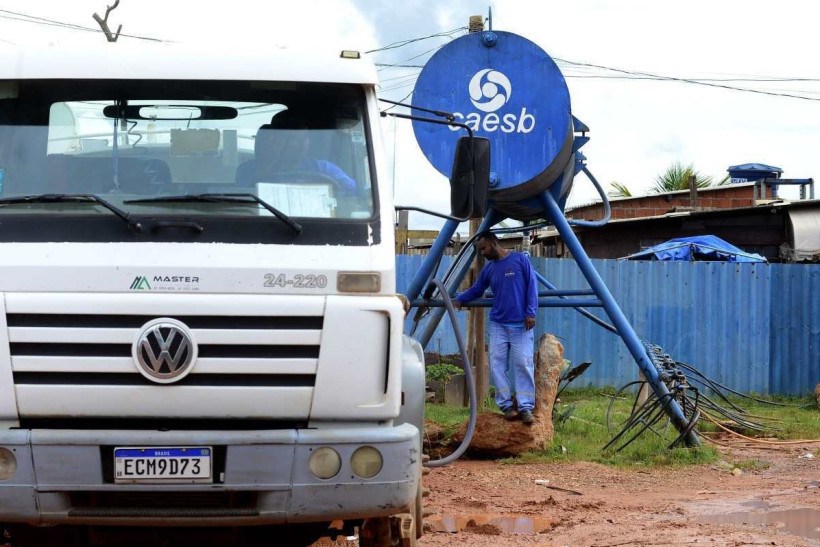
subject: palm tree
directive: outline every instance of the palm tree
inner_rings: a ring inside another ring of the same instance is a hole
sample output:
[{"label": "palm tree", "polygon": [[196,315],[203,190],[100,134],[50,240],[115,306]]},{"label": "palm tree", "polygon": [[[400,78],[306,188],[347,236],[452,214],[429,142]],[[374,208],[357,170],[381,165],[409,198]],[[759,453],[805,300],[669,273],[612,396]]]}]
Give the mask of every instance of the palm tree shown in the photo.
[{"label": "palm tree", "polygon": [[608,193],[609,197],[617,198],[626,197],[633,197],[631,192],[627,186],[621,183],[617,182],[610,183],[611,189]]},{"label": "palm tree", "polygon": [[708,176],[702,176],[699,172],[695,171],[691,164],[684,167],[679,161],[672,165],[663,173],[655,178],[655,184],[650,191],[657,193],[664,193],[681,190],[685,190],[689,188],[689,181],[694,175],[697,188],[704,188],[712,185],[712,177]]}]

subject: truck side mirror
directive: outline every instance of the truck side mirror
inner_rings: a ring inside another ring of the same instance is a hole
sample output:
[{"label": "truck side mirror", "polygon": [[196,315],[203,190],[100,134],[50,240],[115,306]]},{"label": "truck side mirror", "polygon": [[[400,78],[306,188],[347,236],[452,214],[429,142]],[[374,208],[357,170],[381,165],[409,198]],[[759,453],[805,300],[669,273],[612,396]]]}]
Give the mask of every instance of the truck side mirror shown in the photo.
[{"label": "truck side mirror", "polygon": [[487,211],[488,205],[490,161],[490,144],[488,139],[479,137],[460,137],[457,143],[450,182],[451,190],[451,216],[467,219],[482,218]]}]

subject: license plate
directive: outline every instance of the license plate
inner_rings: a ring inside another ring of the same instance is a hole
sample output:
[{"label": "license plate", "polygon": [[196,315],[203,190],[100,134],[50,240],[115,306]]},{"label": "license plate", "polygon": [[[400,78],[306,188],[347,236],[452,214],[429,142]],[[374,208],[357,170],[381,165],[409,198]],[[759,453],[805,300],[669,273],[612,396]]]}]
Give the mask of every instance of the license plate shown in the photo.
[{"label": "license plate", "polygon": [[143,483],[188,482],[212,482],[212,447],[121,447],[114,449],[115,477],[115,483]]}]

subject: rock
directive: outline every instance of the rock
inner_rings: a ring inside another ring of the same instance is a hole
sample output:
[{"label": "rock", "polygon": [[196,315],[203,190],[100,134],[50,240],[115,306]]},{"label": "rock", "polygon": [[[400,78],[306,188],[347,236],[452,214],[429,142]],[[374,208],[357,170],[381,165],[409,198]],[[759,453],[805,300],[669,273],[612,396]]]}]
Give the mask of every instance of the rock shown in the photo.
[{"label": "rock", "polygon": [[[476,429],[469,450],[473,455],[493,458],[519,455],[528,451],[543,449],[549,445],[554,435],[552,419],[552,412],[561,372],[564,366],[563,347],[555,336],[545,333],[538,341],[535,362],[536,405],[533,414],[535,418],[534,424],[528,426],[519,421],[506,421],[501,414],[494,412],[480,413],[477,418]],[[466,431],[466,422],[455,436],[454,440],[459,444]]]},{"label": "rock", "polygon": [[739,468],[734,468],[733,470],[732,468],[731,474],[734,476],[741,476],[743,473],[741,469]]}]

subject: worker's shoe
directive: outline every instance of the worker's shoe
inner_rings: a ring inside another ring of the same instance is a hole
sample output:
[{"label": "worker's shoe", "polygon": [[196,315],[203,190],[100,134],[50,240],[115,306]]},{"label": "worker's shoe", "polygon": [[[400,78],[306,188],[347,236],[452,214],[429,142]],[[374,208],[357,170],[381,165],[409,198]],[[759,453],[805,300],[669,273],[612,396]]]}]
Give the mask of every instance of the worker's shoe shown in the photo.
[{"label": "worker's shoe", "polygon": [[512,421],[516,419],[517,419],[518,415],[517,411],[514,408],[510,407],[502,412],[505,420]]},{"label": "worker's shoe", "polygon": [[520,412],[520,415],[523,423],[527,425],[532,425],[534,422],[534,417],[531,411],[529,410],[524,410]]}]

